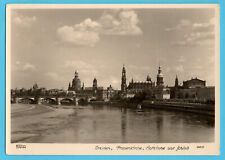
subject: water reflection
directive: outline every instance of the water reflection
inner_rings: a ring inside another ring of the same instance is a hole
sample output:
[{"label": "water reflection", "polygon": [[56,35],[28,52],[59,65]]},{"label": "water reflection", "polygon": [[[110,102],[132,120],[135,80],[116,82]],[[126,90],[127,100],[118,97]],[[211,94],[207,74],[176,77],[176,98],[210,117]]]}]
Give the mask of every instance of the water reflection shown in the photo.
[{"label": "water reflection", "polygon": [[154,109],[145,109],[141,111],[124,107],[102,106],[93,106],[89,105],[87,106],[79,107],[79,106],[74,109],[72,114],[68,117],[62,117],[67,119],[67,123],[57,127],[57,129],[54,133],[42,134],[43,136],[39,138],[39,142],[73,143],[166,143],[171,142],[175,143],[194,142],[214,142],[214,123],[213,119],[195,114]]},{"label": "water reflection", "polygon": [[126,126],[127,122],[126,117],[127,119],[126,115],[127,113],[127,109],[125,107],[121,107],[121,140],[122,138],[121,142],[126,143],[126,132],[127,124]]}]

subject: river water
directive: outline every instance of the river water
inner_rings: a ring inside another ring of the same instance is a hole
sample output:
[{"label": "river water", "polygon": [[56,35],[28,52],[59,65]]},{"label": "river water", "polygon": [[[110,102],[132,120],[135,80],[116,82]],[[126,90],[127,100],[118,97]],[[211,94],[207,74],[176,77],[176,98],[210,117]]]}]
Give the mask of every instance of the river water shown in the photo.
[{"label": "river water", "polygon": [[86,106],[62,106],[64,105],[51,107],[43,105],[30,105],[14,104],[12,107],[12,142],[46,143],[169,143],[202,142],[214,142],[214,121],[212,118],[196,114],[181,112],[156,109],[145,109],[143,110],[131,109],[123,107],[116,107],[104,105],[100,106],[94,106],[90,105]]}]

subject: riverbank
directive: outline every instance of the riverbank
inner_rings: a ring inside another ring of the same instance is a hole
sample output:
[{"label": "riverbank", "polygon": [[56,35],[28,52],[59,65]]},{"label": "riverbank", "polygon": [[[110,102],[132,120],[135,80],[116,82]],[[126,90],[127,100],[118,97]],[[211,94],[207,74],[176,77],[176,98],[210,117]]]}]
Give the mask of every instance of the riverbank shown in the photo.
[{"label": "riverbank", "polygon": [[[143,105],[142,106],[142,108],[151,108],[160,109],[173,110],[185,112],[189,112],[197,114],[201,114],[213,117],[215,116],[215,105],[213,104],[204,104],[194,103],[176,102],[158,101],[150,101],[146,100],[139,104]],[[89,104],[96,105],[108,105],[125,106],[129,108],[137,108],[137,105],[140,103],[133,103],[126,101],[107,101],[109,102],[101,101],[94,101],[89,103]]]},{"label": "riverbank", "polygon": [[142,107],[151,108],[163,109],[174,110],[186,112],[190,112],[198,114],[201,114],[214,117],[215,115],[215,105],[211,104],[207,104],[189,103],[183,103],[167,102],[155,101],[157,102],[149,101],[143,101],[142,103]]}]

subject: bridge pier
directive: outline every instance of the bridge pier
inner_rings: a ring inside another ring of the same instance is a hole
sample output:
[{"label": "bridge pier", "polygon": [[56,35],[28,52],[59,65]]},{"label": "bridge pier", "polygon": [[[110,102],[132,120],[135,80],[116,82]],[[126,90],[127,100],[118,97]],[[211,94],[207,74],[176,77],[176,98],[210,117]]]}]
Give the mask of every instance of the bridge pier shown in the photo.
[{"label": "bridge pier", "polygon": [[37,98],[37,104],[41,104],[41,98]]},{"label": "bridge pier", "polygon": [[74,97],[73,96],[74,105],[78,105],[78,98]]},{"label": "bridge pier", "polygon": [[56,103],[57,105],[61,105],[61,101],[60,103],[61,99],[57,97],[56,99]]},{"label": "bridge pier", "polygon": [[18,97],[14,97],[13,100],[14,103],[18,103],[19,102],[19,98]]}]

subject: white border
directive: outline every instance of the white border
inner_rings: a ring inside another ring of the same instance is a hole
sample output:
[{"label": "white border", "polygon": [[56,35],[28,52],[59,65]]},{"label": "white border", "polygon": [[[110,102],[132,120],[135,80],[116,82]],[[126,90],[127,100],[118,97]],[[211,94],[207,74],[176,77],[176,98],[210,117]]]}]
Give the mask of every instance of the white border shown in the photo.
[{"label": "white border", "polygon": [[[219,154],[220,128],[219,130],[220,122],[219,124],[220,116],[220,89],[220,60],[219,55],[220,53],[219,48],[220,43],[219,39],[220,35],[219,30],[219,4],[8,4],[6,8],[6,153],[12,155],[217,155]],[[26,145],[26,149],[16,149],[16,143],[11,143],[11,111],[10,107],[11,105],[10,101],[11,77],[11,46],[10,42],[11,32],[11,10],[14,9],[102,9],[106,8],[146,8],[153,8],[157,9],[162,8],[215,8],[215,15],[217,21],[215,25],[215,31],[216,35],[215,42],[215,84],[215,96],[216,100],[215,109],[215,143],[129,143],[98,144],[65,144],[34,143],[18,143]],[[124,147],[129,146],[140,146],[144,147],[151,146],[185,146],[189,146],[189,151],[182,151],[178,152],[174,151],[161,151],[147,150],[142,151],[131,150],[121,151],[115,150],[111,151],[99,150],[95,150],[95,145],[104,146],[109,146],[113,148],[119,145]],[[197,149],[197,146],[204,146],[204,149]]]}]

